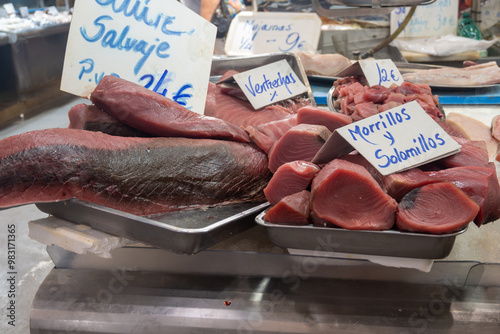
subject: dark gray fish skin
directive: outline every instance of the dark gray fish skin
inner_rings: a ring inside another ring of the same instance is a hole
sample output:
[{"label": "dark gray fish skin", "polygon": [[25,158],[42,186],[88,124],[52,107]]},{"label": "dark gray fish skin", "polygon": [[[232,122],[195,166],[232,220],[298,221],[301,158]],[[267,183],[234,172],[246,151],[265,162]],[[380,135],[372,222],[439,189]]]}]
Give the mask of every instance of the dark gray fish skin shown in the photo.
[{"label": "dark gray fish skin", "polygon": [[[0,141],[0,150],[15,143],[22,144],[19,148],[4,150],[0,157],[0,209],[24,204],[76,198],[138,215],[145,215],[191,208],[249,201],[265,201],[263,191],[270,177],[266,155],[252,144],[206,139],[168,138],[127,138],[71,129],[53,129],[27,133]],[[74,144],[86,137],[87,143]],[[50,137],[42,143],[38,138]]]}]

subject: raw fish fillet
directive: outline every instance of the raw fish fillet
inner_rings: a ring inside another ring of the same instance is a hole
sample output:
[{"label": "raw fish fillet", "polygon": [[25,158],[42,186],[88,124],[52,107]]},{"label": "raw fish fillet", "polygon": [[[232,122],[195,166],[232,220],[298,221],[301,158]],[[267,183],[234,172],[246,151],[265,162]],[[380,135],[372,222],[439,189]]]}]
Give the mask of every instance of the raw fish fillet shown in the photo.
[{"label": "raw fish fillet", "polygon": [[495,61],[485,63],[462,68],[446,67],[437,69],[421,70],[410,73],[406,73],[402,75],[405,81],[416,83],[421,83],[431,85],[454,86],[468,86],[487,85],[500,83],[500,68]]},{"label": "raw fish fillet", "polygon": [[346,57],[342,55],[338,54],[317,54],[301,52],[294,53],[299,57],[305,72],[310,75],[334,76],[338,73],[351,65],[351,61]]},{"label": "raw fish fillet", "polygon": [[203,138],[221,139],[244,142],[250,142],[248,135],[244,130],[235,125],[223,120],[198,114],[165,97],[139,85],[111,75],[103,77],[95,89],[91,94],[90,99],[96,106],[125,124],[132,127],[156,136],[172,137]]}]

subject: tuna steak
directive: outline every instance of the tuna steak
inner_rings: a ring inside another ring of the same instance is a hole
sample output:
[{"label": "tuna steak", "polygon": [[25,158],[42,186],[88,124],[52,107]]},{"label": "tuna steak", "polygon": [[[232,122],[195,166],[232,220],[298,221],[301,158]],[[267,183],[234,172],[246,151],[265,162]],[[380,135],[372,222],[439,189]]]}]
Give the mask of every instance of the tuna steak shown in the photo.
[{"label": "tuna steak", "polygon": [[275,205],[283,198],[290,195],[307,189],[315,175],[319,172],[320,168],[316,165],[310,162],[304,161],[295,161],[286,163],[279,167],[272,177],[268,185],[264,190],[264,194],[271,205]]},{"label": "tuna steak", "polygon": [[293,127],[282,136],[275,144],[269,152],[269,169],[274,173],[279,167],[285,163],[300,160],[311,161],[319,150],[323,145],[331,134],[331,133],[326,127],[319,125],[300,124]]},{"label": "tuna steak", "polygon": [[394,199],[387,195],[364,167],[341,159],[336,159],[325,166],[312,181],[311,190],[311,209],[317,219],[330,222],[331,224],[352,230],[385,230],[390,229],[394,226],[397,203]]},{"label": "tuna steak", "polygon": [[73,129],[51,129],[25,133],[4,139],[0,143],[0,209],[30,203],[62,200],[74,198],[139,215],[144,215],[237,202],[265,200],[263,190],[270,178],[266,155],[251,144],[208,139],[164,138],[127,138]]},{"label": "tuna steak", "polygon": [[309,225],[309,215],[310,191],[304,190],[285,197],[279,202],[267,211],[264,217],[265,221],[277,224],[298,225]]},{"label": "tuna steak", "polygon": [[443,182],[451,182],[465,193],[479,205],[479,211],[474,221],[477,226],[500,219],[500,187],[495,169],[484,167],[478,167],[470,166],[468,167],[460,167],[452,168],[431,172],[427,172],[430,178]]},{"label": "tuna steak", "polygon": [[479,206],[462,191],[453,184],[448,182],[441,182],[427,185],[413,190],[403,197],[402,201],[398,205],[396,226],[402,231],[421,232],[437,234],[449,233],[458,231],[472,221],[479,211]]},{"label": "tuna steak", "polygon": [[322,108],[311,106],[307,106],[299,109],[297,113],[297,120],[298,124],[311,124],[327,126],[328,130],[332,132],[339,128],[352,123],[352,119],[350,116],[342,114],[337,112],[333,112]]},{"label": "tuna steak", "polygon": [[198,114],[161,95],[147,89],[139,85],[114,76],[110,75],[103,77],[89,98],[96,106],[125,124],[156,136],[221,139],[244,142],[250,142],[248,135],[244,130],[235,125],[223,120]]}]

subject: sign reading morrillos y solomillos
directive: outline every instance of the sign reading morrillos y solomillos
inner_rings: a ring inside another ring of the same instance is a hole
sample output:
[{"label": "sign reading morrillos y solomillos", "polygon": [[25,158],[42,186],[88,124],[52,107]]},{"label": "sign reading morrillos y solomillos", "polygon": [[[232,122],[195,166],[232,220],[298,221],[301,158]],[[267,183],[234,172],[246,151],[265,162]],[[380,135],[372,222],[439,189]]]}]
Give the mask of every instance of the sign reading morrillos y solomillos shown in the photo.
[{"label": "sign reading morrillos y solomillos", "polygon": [[311,162],[320,164],[327,163],[332,160],[355,149],[369,161],[382,175],[386,175],[419,166],[424,164],[459,152],[462,147],[440,127],[422,108],[415,100],[402,105],[335,130]]},{"label": "sign reading morrillos y solomillos", "polygon": [[76,2],[68,39],[61,84],[61,90],[87,98],[97,85],[101,78],[106,75],[115,75],[145,87],[173,100],[195,112],[203,114],[208,85],[217,27],[175,0],[81,0]]}]

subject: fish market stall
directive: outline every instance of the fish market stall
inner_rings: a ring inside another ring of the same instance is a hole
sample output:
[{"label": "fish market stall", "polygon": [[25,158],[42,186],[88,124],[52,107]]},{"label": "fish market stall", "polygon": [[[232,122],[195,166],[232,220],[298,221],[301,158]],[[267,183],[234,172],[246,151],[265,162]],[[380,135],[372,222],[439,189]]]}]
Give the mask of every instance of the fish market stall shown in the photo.
[{"label": "fish market stall", "polygon": [[[82,97],[0,131],[0,218],[6,223],[1,243],[7,251],[2,300],[8,315],[0,325],[2,333],[416,333],[496,333],[500,327],[500,226],[499,83],[440,85],[427,79],[449,70],[443,65],[408,63],[397,49],[387,48],[372,59],[351,59],[341,54],[279,51],[248,53],[248,39],[240,51],[232,39],[225,48],[234,55],[213,55],[209,45],[188,43],[189,60],[197,59],[196,70],[159,67],[159,72],[153,74],[154,62],[180,56],[162,57],[167,46],[157,37],[152,58],[117,47],[111,51],[113,34],[96,44],[89,28],[86,41],[71,39],[72,51],[67,54],[61,89]],[[357,1],[362,13],[390,12],[391,1]],[[320,45],[340,44],[342,34],[320,34],[312,29],[304,31]],[[99,67],[104,58],[120,64],[113,52],[120,52],[134,66]],[[266,15],[246,13],[236,20],[233,30],[245,25],[246,15],[267,21]],[[488,75],[500,74],[499,66],[471,64],[468,73],[487,66]],[[205,27],[206,40],[215,36],[215,30],[195,18],[192,25]],[[202,97],[203,114],[197,113],[198,100],[190,100],[191,89]],[[189,31],[172,23],[166,25],[188,39]],[[307,15],[295,19],[318,25],[318,19]],[[192,85],[172,86],[176,75]],[[323,15],[335,17],[340,9],[330,7]],[[143,33],[142,46],[156,39]],[[343,15],[353,15],[353,8],[342,9]],[[76,24],[85,25],[75,9]],[[317,11],[325,1],[312,1]],[[174,6],[179,16],[191,15]],[[210,59],[207,74],[201,65]],[[121,30],[124,37],[136,27]],[[90,15],[102,15],[89,6]],[[396,57],[389,62],[385,51]]]}]

